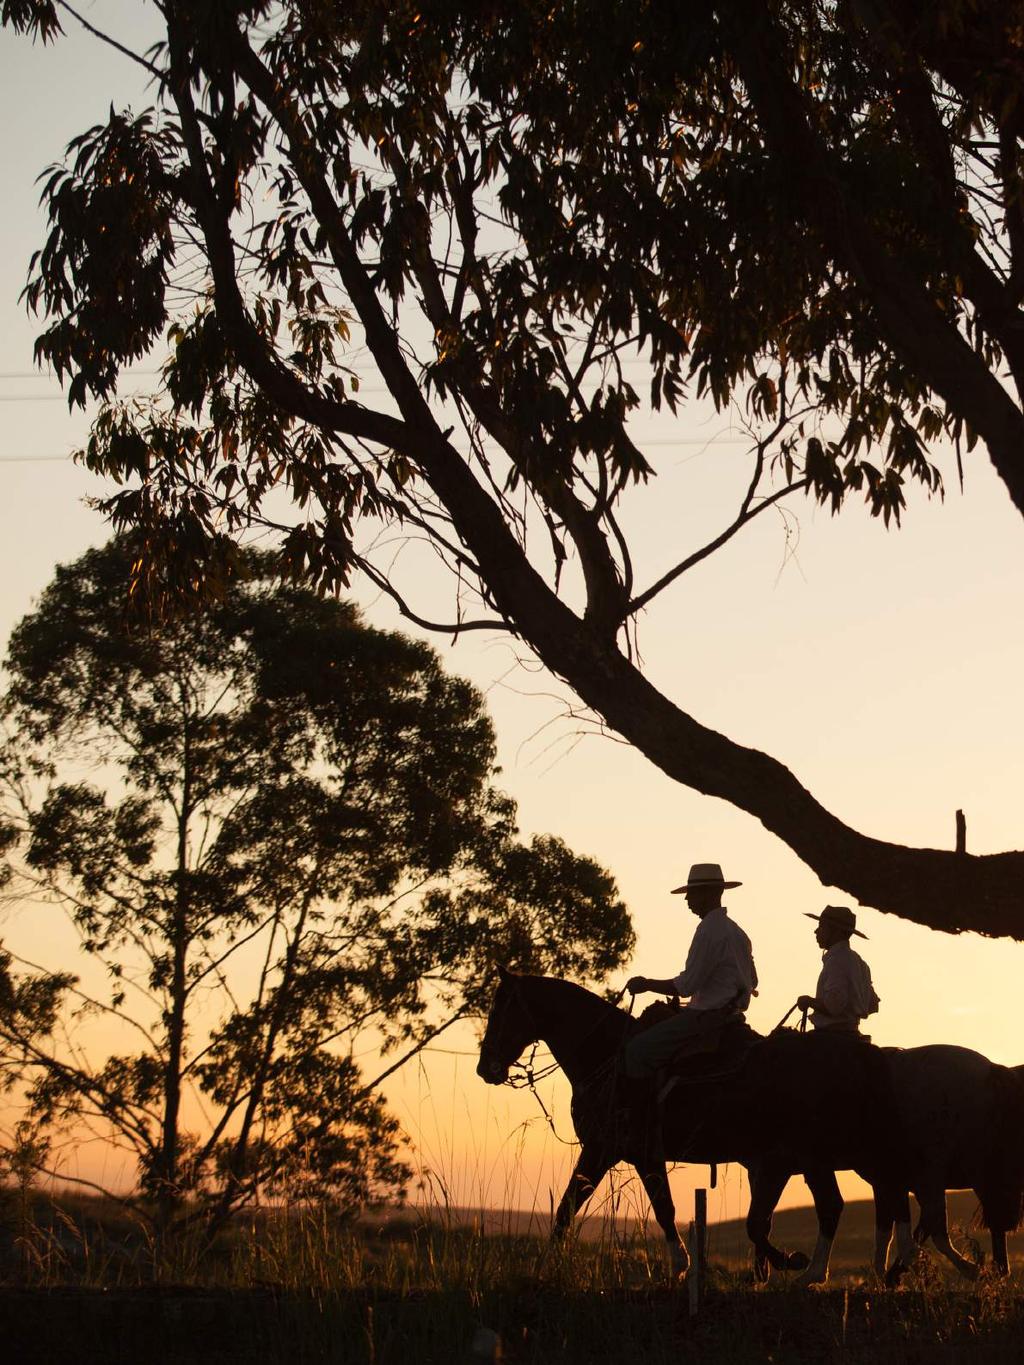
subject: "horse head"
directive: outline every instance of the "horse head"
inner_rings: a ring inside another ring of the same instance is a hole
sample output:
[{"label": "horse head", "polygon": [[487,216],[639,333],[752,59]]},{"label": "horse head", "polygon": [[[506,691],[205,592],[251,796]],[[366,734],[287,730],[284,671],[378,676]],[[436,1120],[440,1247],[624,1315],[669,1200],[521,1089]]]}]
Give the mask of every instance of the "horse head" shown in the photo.
[{"label": "horse head", "polygon": [[488,1084],[501,1085],[507,1080],[510,1068],[530,1043],[536,1041],[538,1036],[536,1026],[524,1007],[518,988],[519,977],[502,966],[498,966],[499,984],[493,1000],[480,1050],[477,1074]]}]

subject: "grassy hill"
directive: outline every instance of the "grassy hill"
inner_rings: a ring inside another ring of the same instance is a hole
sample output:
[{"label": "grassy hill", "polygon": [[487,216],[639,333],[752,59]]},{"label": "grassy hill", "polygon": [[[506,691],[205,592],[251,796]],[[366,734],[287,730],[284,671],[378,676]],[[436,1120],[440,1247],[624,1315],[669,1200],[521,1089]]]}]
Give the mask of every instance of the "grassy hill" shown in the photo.
[{"label": "grassy hill", "polygon": [[[417,1218],[472,1228],[486,1236],[547,1237],[551,1218],[536,1211],[445,1209],[406,1209],[387,1216],[390,1223]],[[874,1208],[871,1200],[859,1200],[846,1203],[832,1255],[833,1271],[864,1271],[872,1265],[874,1253]],[[579,1219],[579,1236],[587,1243],[629,1243],[642,1236],[655,1243],[662,1235],[653,1220],[638,1225],[635,1220],[593,1215]],[[818,1231],[812,1206],[781,1209],[774,1217],[772,1241],[788,1250],[812,1252]],[[736,1269],[749,1264],[750,1251],[743,1221],[738,1219],[709,1224],[709,1255],[712,1261]],[[948,1217],[952,1240],[962,1250],[965,1242],[976,1240],[987,1261],[991,1250],[987,1232],[975,1225],[978,1201],[971,1191],[948,1194]],[[1012,1265],[1024,1270],[1024,1232],[1008,1239]],[[912,1200],[915,1222],[917,1210]]]},{"label": "grassy hill", "polygon": [[[863,1268],[872,1265],[874,1253],[874,1206],[871,1200],[859,1200],[846,1203],[833,1252],[832,1263],[835,1270]],[[817,1229],[813,1208],[808,1206],[779,1210],[773,1221],[772,1241],[790,1250],[800,1249],[810,1254],[815,1242]],[[975,1239],[989,1260],[990,1246],[987,1231],[974,1225],[979,1202],[973,1192],[958,1192],[947,1195],[948,1220],[953,1243],[962,1249],[965,1241]],[[740,1219],[711,1226],[709,1230],[710,1257],[732,1265],[749,1258],[744,1227]],[[1024,1260],[1024,1235],[1019,1234],[1009,1239],[1010,1256],[1018,1267]],[[911,1202],[915,1220],[917,1213],[916,1203]]]},{"label": "grassy hill", "polygon": [[[500,1359],[510,1365],[680,1365],[766,1365],[1017,1365],[1024,1357],[1024,1297],[1020,1278],[966,1282],[927,1258],[897,1293],[877,1286],[869,1274],[873,1246],[872,1207],[864,1200],[847,1205],[829,1287],[813,1293],[795,1289],[792,1276],[776,1275],[767,1287],[753,1286],[746,1237],[739,1220],[711,1225],[709,1295],[699,1314],[690,1316],[688,1294],[670,1280],[657,1228],[648,1223],[595,1216],[581,1224],[582,1244],[560,1251],[545,1244],[550,1218],[524,1213],[443,1208],[391,1210],[354,1224],[314,1210],[264,1210],[241,1219],[203,1256],[190,1257],[187,1244],[156,1257],[125,1212],[96,1199],[35,1197],[0,1218],[0,1332],[5,1360],[44,1365],[70,1358],[85,1365],[299,1365],[480,1365]],[[795,1207],[777,1215],[775,1239],[791,1249],[811,1250],[816,1235],[812,1209]],[[975,1212],[971,1195],[950,1199],[951,1223],[965,1225]],[[474,1349],[481,1332],[502,1354]]]}]

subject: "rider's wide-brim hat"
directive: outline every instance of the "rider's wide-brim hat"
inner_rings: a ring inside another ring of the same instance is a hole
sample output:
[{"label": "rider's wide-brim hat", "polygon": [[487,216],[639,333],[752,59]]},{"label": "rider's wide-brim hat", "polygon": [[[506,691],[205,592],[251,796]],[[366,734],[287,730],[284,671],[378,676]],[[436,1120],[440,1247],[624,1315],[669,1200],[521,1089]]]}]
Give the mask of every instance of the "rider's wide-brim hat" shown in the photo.
[{"label": "rider's wide-brim hat", "polygon": [[807,917],[819,922],[832,923],[848,931],[852,934],[865,939],[869,937],[856,928],[856,918],[854,913],[849,907],[841,906],[826,906],[820,914],[804,912]]},{"label": "rider's wide-brim hat", "polygon": [[711,887],[723,890],[741,886],[741,882],[724,880],[721,865],[710,863],[700,863],[692,865],[686,883],[672,890],[672,894],[678,894],[702,887]]}]

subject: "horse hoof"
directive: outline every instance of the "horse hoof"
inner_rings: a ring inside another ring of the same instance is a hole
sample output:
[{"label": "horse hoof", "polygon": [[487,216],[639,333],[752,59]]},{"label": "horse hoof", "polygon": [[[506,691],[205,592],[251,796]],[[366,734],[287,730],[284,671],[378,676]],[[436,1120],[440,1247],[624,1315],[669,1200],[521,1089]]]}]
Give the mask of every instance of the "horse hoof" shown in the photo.
[{"label": "horse hoof", "polygon": [[899,1260],[895,1260],[883,1277],[885,1288],[894,1289],[899,1287],[904,1275],[908,1272],[909,1268],[906,1264]]},{"label": "horse hoof", "polygon": [[828,1277],[826,1272],[820,1272],[812,1273],[807,1271],[796,1278],[795,1283],[796,1288],[808,1288],[826,1283]]},{"label": "horse hoof", "polygon": [[810,1266],[810,1258],[803,1252],[796,1251],[796,1252],[787,1253],[785,1260],[785,1269],[792,1271],[804,1271]]}]

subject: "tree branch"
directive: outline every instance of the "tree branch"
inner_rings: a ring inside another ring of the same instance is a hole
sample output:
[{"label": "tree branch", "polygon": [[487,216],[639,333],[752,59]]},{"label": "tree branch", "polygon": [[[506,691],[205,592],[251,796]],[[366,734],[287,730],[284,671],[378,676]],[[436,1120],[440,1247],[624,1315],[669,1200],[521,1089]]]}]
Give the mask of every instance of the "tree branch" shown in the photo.
[{"label": "tree branch", "polygon": [[467,1017],[469,1013],[468,1009],[458,1012],[422,1039],[412,1048],[399,1059],[378,1075],[374,1080],[363,1087],[358,1093],[357,1098],[367,1096],[380,1086],[389,1076],[393,1074],[424,1049],[431,1042],[455,1023]]},{"label": "tree branch", "polygon": [[717,550],[762,512],[775,505],[793,492],[804,490],[808,487],[808,480],[804,478],[788,485],[766,497],[751,510],[745,502],[745,507],[731,524],[712,540],[679,563],[643,592],[630,601],[628,609],[631,616],[639,611],[668,586],[683,574]]},{"label": "tree branch", "polygon": [[811,123],[805,98],[791,80],[789,62],[769,11],[757,0],[741,0],[735,5],[719,8],[720,18],[735,52],[740,73],[762,124],[768,146],[777,163],[784,166],[801,216],[820,229],[826,241],[865,292],[892,346],[912,363],[924,380],[985,440],[993,464],[1018,510],[1024,515],[1024,415],[985,362],[940,311],[920,283],[913,265],[900,261],[890,242],[883,242],[844,185],[840,166]]},{"label": "tree branch", "polygon": [[144,58],[92,24],[66,0],[56,0],[57,4],[71,15],[87,32],[146,70],[162,88],[167,84],[167,74]]}]

